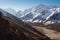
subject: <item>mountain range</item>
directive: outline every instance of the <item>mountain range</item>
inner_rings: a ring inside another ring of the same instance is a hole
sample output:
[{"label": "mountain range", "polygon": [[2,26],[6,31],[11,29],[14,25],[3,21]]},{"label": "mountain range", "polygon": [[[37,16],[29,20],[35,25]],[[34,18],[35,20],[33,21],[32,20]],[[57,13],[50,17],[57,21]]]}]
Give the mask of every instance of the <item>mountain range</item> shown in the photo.
[{"label": "mountain range", "polygon": [[[52,5],[47,6],[45,5],[39,5],[35,6],[31,8],[27,9],[23,11],[19,10],[17,13],[14,9],[6,9],[4,10],[12,14],[25,22],[40,23],[41,23],[45,25],[52,24],[58,22],[59,24],[60,20],[60,6]],[[12,10],[13,10],[13,11],[12,12]]]},{"label": "mountain range", "polygon": [[34,28],[30,25],[24,22],[15,16],[1,9],[0,10],[0,40],[52,40],[50,38],[45,35],[41,32],[40,32]]},{"label": "mountain range", "polygon": [[[17,11],[11,8],[3,9],[0,8],[0,40],[51,40],[49,36],[46,36],[47,35],[42,32],[42,29],[40,29],[39,27],[44,27],[48,29],[51,29],[56,31],[59,31],[60,32],[60,29],[59,28],[60,28],[60,6],[56,6],[56,5],[49,5],[49,6],[46,6],[46,5],[38,5],[28,9],[26,9],[24,11],[21,11],[21,10]],[[36,26],[36,28],[34,26]],[[38,29],[36,29],[38,27]],[[40,26],[38,27],[38,26]],[[36,25],[37,25],[37,26]],[[39,30],[38,30],[39,29]],[[49,31],[50,32],[50,31]],[[53,35],[52,36],[53,36]],[[54,36],[55,36],[55,35]]]}]

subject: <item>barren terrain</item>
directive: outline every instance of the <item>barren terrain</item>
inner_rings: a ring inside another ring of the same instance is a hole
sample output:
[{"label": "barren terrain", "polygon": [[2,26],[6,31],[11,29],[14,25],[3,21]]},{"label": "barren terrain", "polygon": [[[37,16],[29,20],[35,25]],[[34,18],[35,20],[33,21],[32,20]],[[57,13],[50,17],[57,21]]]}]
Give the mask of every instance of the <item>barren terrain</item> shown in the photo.
[{"label": "barren terrain", "polygon": [[38,26],[40,27],[36,26],[32,26],[39,31],[41,31],[42,32],[53,40],[60,40],[60,32],[58,32],[54,30],[45,28],[46,27],[42,27]]}]

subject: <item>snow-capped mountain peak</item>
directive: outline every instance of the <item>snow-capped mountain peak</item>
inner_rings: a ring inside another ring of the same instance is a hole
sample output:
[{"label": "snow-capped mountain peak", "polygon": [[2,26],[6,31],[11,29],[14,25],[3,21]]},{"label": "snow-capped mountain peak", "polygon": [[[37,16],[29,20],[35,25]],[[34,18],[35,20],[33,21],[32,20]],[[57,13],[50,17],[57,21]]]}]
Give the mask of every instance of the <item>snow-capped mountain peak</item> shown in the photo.
[{"label": "snow-capped mountain peak", "polygon": [[6,11],[11,14],[15,16],[16,16],[16,12],[17,14],[16,10],[15,10],[11,8],[7,8],[3,10]]},{"label": "snow-capped mountain peak", "polygon": [[23,11],[19,10],[17,13],[15,10],[11,9],[8,9],[4,10],[16,16],[22,20],[26,22],[30,21],[31,22],[37,22],[48,23],[52,23],[59,22],[60,20],[59,16],[60,18],[60,6],[54,6],[56,5],[51,6],[50,4],[50,6],[42,5],[37,5],[39,6],[35,6],[31,8],[27,9]]}]

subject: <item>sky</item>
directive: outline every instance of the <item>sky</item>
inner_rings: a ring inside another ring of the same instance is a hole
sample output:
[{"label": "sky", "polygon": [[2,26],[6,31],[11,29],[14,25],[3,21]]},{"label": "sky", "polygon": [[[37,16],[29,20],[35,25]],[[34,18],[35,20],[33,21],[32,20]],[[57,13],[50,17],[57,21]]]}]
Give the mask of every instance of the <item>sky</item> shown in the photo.
[{"label": "sky", "polygon": [[60,0],[0,0],[0,8],[4,9],[9,8],[11,8],[17,10],[24,10],[32,7],[38,5],[42,4],[45,5],[60,5]]}]

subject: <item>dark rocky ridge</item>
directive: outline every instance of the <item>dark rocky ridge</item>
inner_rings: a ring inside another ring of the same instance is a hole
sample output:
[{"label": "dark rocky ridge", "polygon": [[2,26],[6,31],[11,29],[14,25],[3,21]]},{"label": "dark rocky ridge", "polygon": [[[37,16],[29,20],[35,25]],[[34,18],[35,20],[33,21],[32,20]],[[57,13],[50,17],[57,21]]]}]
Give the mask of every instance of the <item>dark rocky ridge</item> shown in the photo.
[{"label": "dark rocky ridge", "polygon": [[0,12],[0,40],[50,40],[50,38],[43,34],[44,33],[39,32],[31,26],[30,25],[23,22],[21,20],[14,16],[10,14],[8,14],[10,15],[6,17],[6,15],[5,17],[1,11]]}]

